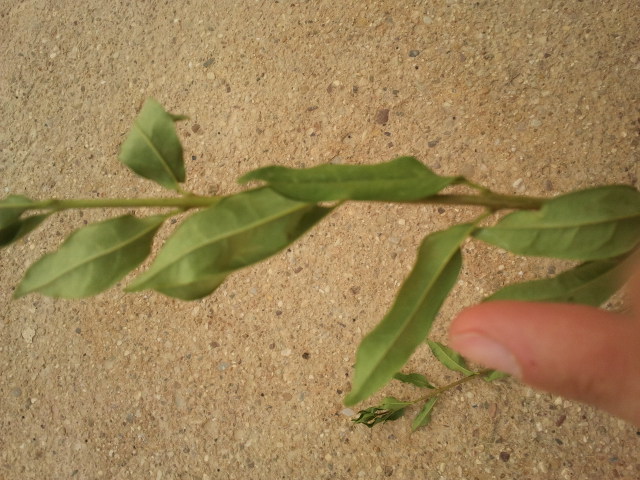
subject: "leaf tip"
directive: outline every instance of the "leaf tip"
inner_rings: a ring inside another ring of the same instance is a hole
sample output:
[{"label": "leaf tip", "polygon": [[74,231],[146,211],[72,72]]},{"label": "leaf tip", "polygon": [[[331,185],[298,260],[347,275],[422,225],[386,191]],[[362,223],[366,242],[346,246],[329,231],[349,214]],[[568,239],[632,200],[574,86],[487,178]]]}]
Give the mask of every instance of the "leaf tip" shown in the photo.
[{"label": "leaf tip", "polygon": [[343,400],[343,404],[348,407],[351,407],[357,404],[360,400],[356,394],[355,396],[354,391],[350,392],[345,396]]}]

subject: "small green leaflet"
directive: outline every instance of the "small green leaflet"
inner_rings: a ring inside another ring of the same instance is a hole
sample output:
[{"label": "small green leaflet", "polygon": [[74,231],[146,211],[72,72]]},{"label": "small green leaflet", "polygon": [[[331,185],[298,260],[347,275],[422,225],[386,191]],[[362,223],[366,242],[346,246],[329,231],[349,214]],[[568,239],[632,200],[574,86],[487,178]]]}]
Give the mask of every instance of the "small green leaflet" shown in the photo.
[{"label": "small green leaflet", "polygon": [[438,399],[438,397],[432,397],[425,403],[419,412],[414,419],[411,426],[413,432],[419,428],[427,425],[431,420],[431,414],[432,410]]},{"label": "small green leaflet", "polygon": [[121,148],[119,157],[120,161],[142,177],[152,180],[169,189],[179,190],[179,183],[185,182],[185,171],[182,146],[176,132],[175,122],[187,117],[169,114],[155,99],[148,99],[144,104]]},{"label": "small green leaflet", "polygon": [[483,379],[488,382],[490,382],[504,378],[508,376],[508,374],[501,372],[497,370],[494,370],[489,373],[483,376]]},{"label": "small green leaflet", "polygon": [[450,369],[464,374],[465,375],[473,375],[476,373],[470,370],[469,370],[464,359],[457,353],[450,348],[438,342],[430,340],[427,340],[427,344],[436,358],[446,367]]},{"label": "small green leaflet", "polygon": [[377,424],[399,419],[404,415],[406,407],[412,404],[409,402],[403,402],[394,397],[386,397],[380,405],[372,407],[359,411],[359,416],[351,421],[355,423],[359,423],[371,428]]},{"label": "small green leaflet", "polygon": [[186,300],[194,300],[209,294],[218,287],[231,272],[262,260],[276,253],[290,244],[330,212],[331,208],[321,207],[288,199],[267,188],[261,188],[226,197],[213,206],[192,215],[183,222],[168,239],[148,271],[139,276],[126,290],[131,291],[153,289],[166,295]]},{"label": "small green leaflet", "polygon": [[362,340],[357,353],[352,390],[344,400],[346,405],[353,405],[365,399],[387,383],[403,366],[414,351],[426,337],[441,306],[457,279],[462,263],[460,246],[474,229],[474,224],[461,224],[427,236],[419,249],[417,259],[412,271],[403,284],[391,309],[380,323]]},{"label": "small green leaflet", "polygon": [[640,241],[640,192],[629,186],[616,185],[588,189],[571,193],[548,200],[539,211],[518,211],[505,216],[495,226],[479,229],[473,235],[486,242],[503,248],[517,254],[579,260],[597,260],[621,255],[633,249]]},{"label": "small green leaflet", "polygon": [[266,181],[271,188],[288,197],[303,201],[313,202],[347,200],[398,201],[411,201],[434,195],[446,187],[459,181],[462,177],[440,177],[413,157],[401,157],[388,162],[375,165],[337,165],[327,164],[305,169],[296,169],[277,166],[271,166],[252,171],[240,178],[241,184],[255,179]]},{"label": "small green leaflet", "polygon": [[432,389],[435,388],[427,379],[425,376],[417,373],[405,374],[398,372],[392,377],[395,379],[405,383],[411,384],[420,388],[428,388]]},{"label": "small green leaflet", "polygon": [[113,285],[141,263],[149,255],[154,235],[167,216],[159,215],[139,219],[130,215],[126,215],[78,229],[68,237],[58,250],[44,256],[30,267],[15,293],[16,298],[32,292],[37,292],[54,297],[71,298],[82,298],[100,293]]},{"label": "small green leaflet", "polygon": [[507,286],[485,299],[485,301],[500,300],[511,300],[576,303],[594,306],[599,306],[624,285],[623,276],[626,265],[620,258],[587,262],[551,278],[526,282]]},{"label": "small green leaflet", "polygon": [[35,229],[43,220],[47,218],[50,214],[41,214],[29,216],[23,219],[20,217],[24,212],[28,210],[32,201],[26,197],[19,195],[12,195],[0,201],[0,247],[3,247],[16,241]]}]

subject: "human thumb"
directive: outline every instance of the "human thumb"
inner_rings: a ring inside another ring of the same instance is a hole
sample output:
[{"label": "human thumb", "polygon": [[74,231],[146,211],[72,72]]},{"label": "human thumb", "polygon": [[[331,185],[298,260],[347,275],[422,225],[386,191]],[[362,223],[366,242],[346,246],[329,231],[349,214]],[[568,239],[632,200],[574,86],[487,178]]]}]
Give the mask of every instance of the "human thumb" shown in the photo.
[{"label": "human thumb", "polygon": [[640,427],[640,318],[607,312],[593,307],[579,305],[506,301],[486,302],[467,309],[455,319],[450,328],[450,346],[472,361],[510,374],[533,387],[597,406]]}]

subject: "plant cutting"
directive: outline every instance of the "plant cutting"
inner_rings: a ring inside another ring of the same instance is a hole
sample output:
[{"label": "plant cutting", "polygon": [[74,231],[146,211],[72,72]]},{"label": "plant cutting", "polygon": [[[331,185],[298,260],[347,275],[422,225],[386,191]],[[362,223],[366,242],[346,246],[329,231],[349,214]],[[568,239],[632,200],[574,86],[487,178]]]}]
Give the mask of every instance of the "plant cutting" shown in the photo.
[{"label": "plant cutting", "polygon": [[[68,209],[157,207],[164,213],[140,217],[129,214],[84,226],[71,234],[56,251],[47,254],[30,266],[13,294],[16,298],[35,293],[61,298],[85,298],[109,289],[142,264],[151,253],[155,235],[169,218],[189,212],[160,248],[147,270],[138,274],[124,289],[128,292],[151,290],[182,300],[196,300],[213,293],[229,275],[280,252],[346,202],[385,202],[481,206],[485,211],[472,221],[426,235],[419,248],[416,261],[387,314],[363,339],[357,351],[352,385],[344,404],[351,406],[366,400],[393,379],[413,385],[426,393],[415,400],[404,401],[388,396],[380,404],[360,411],[355,421],[370,426],[399,418],[413,405],[420,407],[411,425],[414,430],[427,424],[439,397],[450,389],[473,379],[494,380],[502,375],[496,371],[471,369],[460,355],[442,344],[427,338],[434,319],[458,278],[463,263],[462,244],[468,240],[481,241],[519,255],[575,260],[578,265],[550,278],[510,285],[489,296],[485,301],[500,299],[579,303],[598,307],[624,285],[627,264],[640,239],[640,192],[631,186],[611,185],[579,190],[551,198],[498,194],[461,176],[440,177],[414,157],[402,157],[375,165],[328,165],[299,169],[271,166],[249,172],[238,180],[245,187],[237,193],[219,196],[199,196],[182,189],[186,176],[182,147],[174,124],[186,117],[169,113],[153,99],[145,102],[120,150],[119,161],[139,175],[175,193],[172,197],[119,199],[32,199],[15,194],[0,200],[0,245],[8,246],[45,224],[49,216]],[[451,384],[435,388],[423,374],[401,372],[411,355],[424,342],[440,362],[461,376]],[[470,193],[450,193],[449,187],[464,186]]]}]

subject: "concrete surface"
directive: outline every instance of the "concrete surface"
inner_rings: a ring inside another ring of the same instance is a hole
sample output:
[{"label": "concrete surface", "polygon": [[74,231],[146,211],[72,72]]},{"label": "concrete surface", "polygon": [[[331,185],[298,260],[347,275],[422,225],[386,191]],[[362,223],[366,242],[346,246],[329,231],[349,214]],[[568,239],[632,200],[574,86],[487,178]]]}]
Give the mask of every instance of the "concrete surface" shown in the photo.
[{"label": "concrete surface", "polygon": [[[200,193],[233,192],[238,175],[262,165],[310,166],[326,162],[371,163],[414,154],[440,174],[463,174],[498,191],[546,196],[602,183],[637,184],[640,135],[640,3],[634,0],[572,1],[297,2],[184,1],[170,2],[0,0],[0,110],[0,193],[45,198],[159,196],[164,191],[126,170],[117,160],[118,148],[144,98],[153,96],[171,111],[192,117],[178,126],[186,151],[189,190]],[[85,222],[108,217],[103,211],[68,212],[49,220],[46,227],[0,253],[0,479],[376,479],[640,479],[640,437],[632,426],[591,408],[531,390],[511,380],[493,384],[470,383],[440,402],[429,427],[410,435],[410,417],[372,430],[351,423],[340,401],[349,387],[355,350],[360,338],[383,316],[414,259],[415,248],[424,235],[476,214],[469,208],[351,204],[340,209],[289,250],[249,270],[238,273],[209,298],[188,304],[151,293],[125,295],[119,287],[85,301],[54,300],[34,295],[15,301],[10,296],[28,265]],[[465,269],[431,336],[441,340],[454,314],[509,281],[539,277],[566,267],[561,261],[521,259],[472,242],[465,247]],[[410,365],[440,383],[456,379],[421,349]],[[393,384],[384,393],[411,396],[413,390]]]}]

